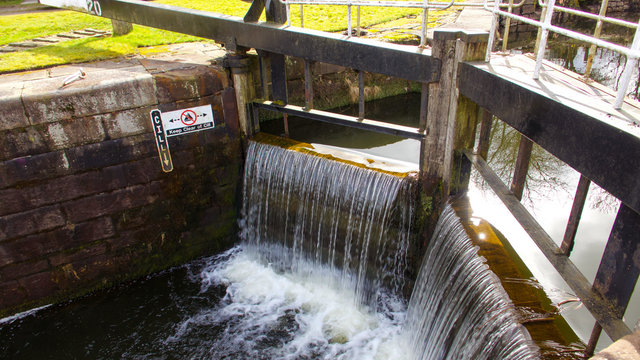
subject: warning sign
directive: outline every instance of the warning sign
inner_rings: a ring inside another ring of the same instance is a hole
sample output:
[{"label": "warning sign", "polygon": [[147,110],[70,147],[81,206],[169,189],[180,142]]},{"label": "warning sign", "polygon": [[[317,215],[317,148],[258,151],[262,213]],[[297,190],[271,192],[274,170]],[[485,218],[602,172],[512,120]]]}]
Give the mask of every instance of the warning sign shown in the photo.
[{"label": "warning sign", "polygon": [[215,128],[214,119],[211,105],[201,106],[162,113],[162,120],[165,132],[167,137],[175,136],[198,131]]},{"label": "warning sign", "polygon": [[173,169],[173,165],[171,157],[168,143],[166,138],[165,133],[161,119],[161,115],[160,111],[156,109],[150,112],[152,126],[154,130],[155,137],[161,164],[162,168],[164,172],[171,172]]}]

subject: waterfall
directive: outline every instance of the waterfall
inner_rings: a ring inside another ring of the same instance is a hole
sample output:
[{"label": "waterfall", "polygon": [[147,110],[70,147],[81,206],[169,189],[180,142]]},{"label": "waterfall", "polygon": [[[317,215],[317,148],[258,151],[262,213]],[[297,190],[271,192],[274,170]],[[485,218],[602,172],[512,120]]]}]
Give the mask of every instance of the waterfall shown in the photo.
[{"label": "waterfall", "polygon": [[469,359],[479,360],[506,359],[537,359],[536,351],[526,331],[516,320],[514,308],[496,276],[488,267],[467,235],[459,219],[449,204],[442,213],[423,259],[422,265],[408,306],[406,331],[410,338],[411,347],[417,359],[454,359],[458,360]]},{"label": "waterfall", "polygon": [[[223,307],[201,319],[224,318],[226,333],[219,354],[230,354],[238,358],[249,358],[262,353],[264,358],[281,359],[313,358],[322,359],[381,359],[435,360],[454,359],[536,359],[536,351],[525,330],[516,320],[514,309],[498,280],[478,254],[451,207],[446,208],[428,245],[415,285],[407,280],[409,248],[417,241],[412,236],[412,221],[415,208],[415,181],[364,168],[257,142],[250,142],[246,155],[240,228],[241,251],[225,255],[229,259],[203,272],[203,277],[214,284],[227,284],[227,294]],[[279,334],[274,348],[261,348],[272,333]],[[408,305],[402,296],[404,288],[414,286]]]},{"label": "waterfall", "polygon": [[297,273],[316,272],[321,268],[339,272],[333,278],[336,286],[354,289],[358,303],[372,306],[382,285],[399,294],[405,285],[406,256],[409,245],[413,207],[410,194],[413,182],[407,179],[352,165],[256,142],[250,142],[245,165],[241,237],[247,251],[252,251],[280,271],[286,270]]}]

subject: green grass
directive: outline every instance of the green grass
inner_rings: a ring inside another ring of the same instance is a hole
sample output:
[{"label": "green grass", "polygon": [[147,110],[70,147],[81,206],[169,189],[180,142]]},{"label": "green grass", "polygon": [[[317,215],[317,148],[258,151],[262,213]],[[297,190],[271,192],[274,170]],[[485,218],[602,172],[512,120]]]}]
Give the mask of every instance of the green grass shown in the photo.
[{"label": "green grass", "polygon": [[[203,40],[196,37],[135,25],[132,33],[123,36],[103,38],[92,38],[67,41],[52,45],[11,53],[0,53],[0,72],[19,71],[69,63],[76,63],[120,57],[134,54],[142,47]],[[87,28],[106,30],[111,28],[110,20],[71,11],[37,13],[21,15],[0,16],[0,45],[27,40],[32,38]],[[347,12],[346,6],[304,6],[304,24],[306,28],[332,32],[345,30],[347,26],[346,18]],[[251,4],[237,0],[159,0],[158,3],[242,17]],[[361,11],[361,26],[369,26],[396,19],[409,14],[418,14],[419,10],[415,9],[363,7]],[[299,6],[291,6],[292,25],[300,26]],[[352,22],[354,29],[356,25],[356,8],[352,7]]]},{"label": "green grass", "polygon": [[73,11],[61,11],[57,12],[35,13],[5,16],[0,16],[0,32],[4,35],[0,37],[0,45],[4,45],[29,39],[36,37],[53,35],[64,32],[86,28],[92,28],[100,30],[107,30],[111,29],[111,23],[109,19],[88,15]]},{"label": "green grass", "polygon": [[0,0],[0,7],[4,7],[13,5],[17,5],[21,3],[24,0]]}]

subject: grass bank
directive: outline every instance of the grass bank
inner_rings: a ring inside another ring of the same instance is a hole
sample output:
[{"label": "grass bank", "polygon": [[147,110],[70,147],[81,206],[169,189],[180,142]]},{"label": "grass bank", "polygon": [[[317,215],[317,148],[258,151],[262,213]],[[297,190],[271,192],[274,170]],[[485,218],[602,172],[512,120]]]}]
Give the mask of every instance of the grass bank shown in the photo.
[{"label": "grass bank", "polygon": [[[10,53],[0,53],[0,72],[8,72],[33,69],[69,63],[76,63],[120,57],[136,54],[141,47],[187,42],[200,41],[201,38],[135,25],[134,30],[129,34],[117,37],[97,38],[89,38],[65,41],[52,45]],[[58,11],[53,12],[0,16],[0,46],[39,37],[88,28],[103,30],[111,29],[111,20],[71,11]],[[347,8],[343,6],[306,6],[304,10],[304,24],[306,28],[332,32],[346,29]],[[158,3],[242,17],[246,12],[251,4],[237,0],[213,1],[209,0],[157,0]],[[363,7],[361,11],[361,23],[364,27],[382,23],[420,12],[416,9]],[[292,25],[300,26],[300,6],[292,6],[291,11]],[[356,12],[352,11],[352,20],[355,27]]]}]

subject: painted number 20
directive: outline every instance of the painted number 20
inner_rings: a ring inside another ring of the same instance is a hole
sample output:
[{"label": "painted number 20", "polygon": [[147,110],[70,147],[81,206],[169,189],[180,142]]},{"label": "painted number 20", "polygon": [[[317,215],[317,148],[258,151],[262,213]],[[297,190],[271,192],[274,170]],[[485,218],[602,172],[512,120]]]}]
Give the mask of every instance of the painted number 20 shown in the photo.
[{"label": "painted number 20", "polygon": [[98,0],[87,0],[87,6],[89,13],[96,15],[101,16],[101,8],[100,4]]}]

